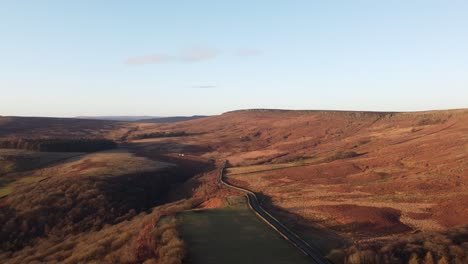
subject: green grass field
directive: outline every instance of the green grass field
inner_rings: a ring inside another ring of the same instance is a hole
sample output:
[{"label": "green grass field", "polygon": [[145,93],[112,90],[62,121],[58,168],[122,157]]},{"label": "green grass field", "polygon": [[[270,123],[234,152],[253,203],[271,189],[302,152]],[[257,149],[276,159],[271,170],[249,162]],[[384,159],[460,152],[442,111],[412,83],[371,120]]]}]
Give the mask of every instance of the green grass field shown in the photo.
[{"label": "green grass field", "polygon": [[305,255],[284,239],[270,227],[256,216],[254,212],[248,208],[245,198],[237,196],[228,198],[229,205],[224,208],[185,212],[178,215],[178,219],[183,240],[188,244],[188,255],[186,263],[195,264],[235,264],[240,263],[247,264],[252,263],[287,264],[293,263],[297,264],[306,263],[311,263]]}]

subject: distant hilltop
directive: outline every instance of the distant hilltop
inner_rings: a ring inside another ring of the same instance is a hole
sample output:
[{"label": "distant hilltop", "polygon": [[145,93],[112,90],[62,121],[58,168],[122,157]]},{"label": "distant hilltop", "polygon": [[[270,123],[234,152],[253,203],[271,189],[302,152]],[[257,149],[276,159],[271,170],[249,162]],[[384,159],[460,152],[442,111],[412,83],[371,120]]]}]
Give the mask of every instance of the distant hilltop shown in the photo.
[{"label": "distant hilltop", "polygon": [[79,116],[75,118],[84,119],[102,120],[119,121],[135,121],[149,119],[158,118],[162,118],[159,116]]},{"label": "distant hilltop", "polygon": [[209,116],[196,115],[192,116],[173,116],[169,117],[153,116],[81,116],[75,117],[81,119],[104,120],[112,121],[135,122],[158,123],[170,123],[183,121],[187,121],[202,118]]},{"label": "distant hilltop", "polygon": [[193,116],[184,116],[164,117],[159,117],[147,119],[134,120],[137,122],[156,123],[172,123],[176,122],[187,121],[204,118],[210,116],[195,115]]}]

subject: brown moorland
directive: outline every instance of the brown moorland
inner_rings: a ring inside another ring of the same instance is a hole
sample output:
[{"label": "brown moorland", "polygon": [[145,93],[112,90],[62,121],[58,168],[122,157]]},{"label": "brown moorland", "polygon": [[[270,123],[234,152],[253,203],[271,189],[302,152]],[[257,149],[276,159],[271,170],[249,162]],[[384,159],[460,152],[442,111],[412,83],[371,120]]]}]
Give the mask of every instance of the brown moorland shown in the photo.
[{"label": "brown moorland", "polygon": [[55,118],[33,117],[4,117],[0,116],[0,138],[8,138],[12,137],[17,138],[78,138],[82,137],[95,138],[102,138],[117,139],[124,135],[128,128],[135,126],[130,123],[100,120],[94,120],[70,118]]},{"label": "brown moorland", "polygon": [[[445,232],[468,224],[468,147],[468,109],[404,113],[318,111],[248,110],[229,112],[219,116],[179,123],[148,126],[134,134],[181,131],[190,135],[185,137],[136,140],[140,144],[195,146],[203,150],[198,155],[208,158],[229,160],[228,180],[233,183],[250,189],[262,195],[264,204],[289,225],[312,241],[318,237],[312,230],[321,229],[332,230],[344,240],[346,245],[357,245],[359,250],[375,252],[392,241],[409,237],[416,233]],[[408,255],[402,256],[403,261],[413,258],[421,259],[430,251],[436,262],[444,257],[457,262],[462,258],[439,254],[426,248],[417,252],[417,256]],[[343,261],[344,255],[349,254],[347,261],[358,258],[355,251],[347,250],[339,259]],[[447,246],[467,246],[466,242],[446,242]],[[336,260],[337,252],[325,247],[324,254],[333,253]],[[176,152],[191,151],[182,147]],[[361,260],[370,254],[365,253]]]},{"label": "brown moorland", "polygon": [[[13,263],[22,263],[29,254],[32,261],[44,261],[46,256],[41,255],[45,244],[57,251],[49,253],[55,261],[67,260],[71,263],[82,261],[135,263],[160,260],[159,249],[168,241],[158,244],[160,231],[153,231],[160,216],[196,207],[207,208],[223,206],[225,198],[234,194],[216,185],[216,171],[212,165],[229,159],[228,181],[258,193],[264,206],[290,227],[316,246],[335,263],[409,263],[467,263],[468,233],[464,226],[468,225],[468,109],[455,110],[406,113],[323,111],[246,110],[230,112],[217,116],[170,124],[155,124],[91,121],[71,121],[31,119],[33,123],[21,118],[0,118],[0,137],[5,138],[42,138],[51,135],[55,138],[104,138],[126,142],[117,150],[88,154],[62,163],[22,172],[27,178],[40,177],[40,184],[27,182],[17,185],[8,197],[0,199],[0,209],[8,216],[2,220],[2,250],[0,260],[11,259]],[[172,222],[167,228],[171,235],[177,256],[167,263],[180,263],[185,250]],[[163,203],[170,207],[173,201],[183,202],[186,198],[191,202],[151,217],[147,213]],[[110,246],[105,238],[118,238],[118,232],[127,232],[126,224],[137,228],[117,246]],[[51,247],[64,239],[74,243],[65,247]],[[77,208],[88,208],[92,210],[77,213]],[[110,256],[112,249],[119,254]]]},{"label": "brown moorland", "polygon": [[[3,171],[0,180],[9,184],[7,196],[0,198],[0,263],[127,263],[181,263],[185,250],[185,245],[178,235],[175,222],[157,225],[159,218],[192,208],[201,202],[190,199],[173,200],[167,196],[169,191],[199,172],[210,168],[211,162],[204,159],[169,157],[159,160],[127,145],[114,150],[91,153],[65,153],[28,151],[20,149],[4,149],[0,151]],[[4,139],[18,139],[57,138],[62,139],[105,138],[115,140],[124,140],[126,135],[137,127],[133,124],[117,123],[104,123],[61,119],[33,118],[33,124],[21,118],[0,119],[5,122],[0,127],[0,133]]]}]

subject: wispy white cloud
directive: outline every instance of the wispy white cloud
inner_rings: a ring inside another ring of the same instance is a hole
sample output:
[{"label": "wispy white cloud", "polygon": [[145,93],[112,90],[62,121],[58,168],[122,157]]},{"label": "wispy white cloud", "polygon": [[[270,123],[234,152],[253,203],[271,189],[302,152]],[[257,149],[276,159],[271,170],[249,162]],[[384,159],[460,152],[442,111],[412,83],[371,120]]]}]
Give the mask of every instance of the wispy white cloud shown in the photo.
[{"label": "wispy white cloud", "polygon": [[149,54],[127,58],[125,61],[126,64],[131,65],[158,64],[162,63],[175,62],[188,63],[193,62],[197,62],[209,60],[216,58],[221,53],[217,50],[208,48],[195,48],[183,51],[178,54],[167,54],[161,53],[153,54]]},{"label": "wispy white cloud", "polygon": [[218,50],[205,48],[193,48],[195,49],[191,49],[184,52],[180,55],[180,59],[187,62],[194,62],[213,59],[217,57],[220,53]]},{"label": "wispy white cloud", "polygon": [[[139,56],[130,57],[125,60],[125,64],[130,65],[134,65],[157,64],[174,62],[177,63],[191,63],[205,61],[214,59],[218,57],[221,53],[219,50],[210,48],[199,47],[197,48],[188,49],[175,54],[163,53],[148,54]],[[232,54],[235,56],[242,57],[253,57],[262,55],[263,53],[260,49],[247,48],[235,50]]]},{"label": "wispy white cloud", "polygon": [[237,56],[242,57],[251,57],[258,56],[262,55],[263,52],[261,50],[257,49],[245,48],[247,49],[240,49],[234,52],[236,53],[233,53]]},{"label": "wispy white cloud", "polygon": [[218,87],[214,85],[195,85],[197,86],[192,86],[192,88],[197,89],[213,89]]},{"label": "wispy white cloud", "polygon": [[160,63],[164,63],[176,60],[176,57],[166,54],[150,54],[146,55],[138,56],[128,58],[125,62],[126,64],[133,65],[154,64]]}]

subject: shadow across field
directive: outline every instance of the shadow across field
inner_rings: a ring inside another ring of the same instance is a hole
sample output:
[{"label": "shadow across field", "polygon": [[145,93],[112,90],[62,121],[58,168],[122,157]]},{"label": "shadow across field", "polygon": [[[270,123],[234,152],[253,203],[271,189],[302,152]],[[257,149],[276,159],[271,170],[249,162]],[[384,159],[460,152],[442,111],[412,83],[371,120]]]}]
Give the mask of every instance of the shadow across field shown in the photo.
[{"label": "shadow across field", "polygon": [[133,142],[122,145],[127,148],[131,149],[138,154],[142,154],[146,157],[154,157],[152,158],[160,157],[163,155],[172,153],[181,154],[201,154],[209,152],[213,150],[211,147],[191,144],[184,144],[176,142],[166,141],[144,141],[140,142]]}]

